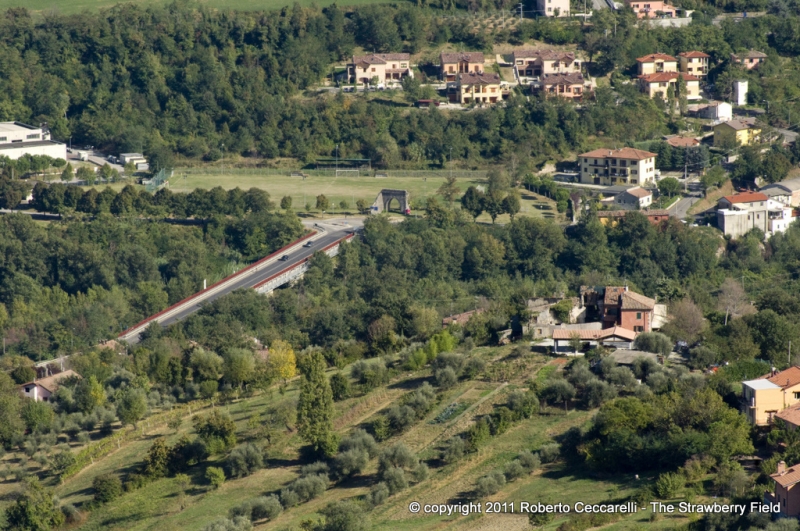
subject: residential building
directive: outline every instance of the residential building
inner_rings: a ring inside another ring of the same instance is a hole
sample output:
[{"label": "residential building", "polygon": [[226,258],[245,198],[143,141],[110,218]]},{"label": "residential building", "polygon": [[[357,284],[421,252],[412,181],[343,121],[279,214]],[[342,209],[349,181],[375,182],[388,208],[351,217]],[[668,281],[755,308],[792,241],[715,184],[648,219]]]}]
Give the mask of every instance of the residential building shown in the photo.
[{"label": "residential building", "polygon": [[789,430],[794,430],[800,427],[800,402],[783,410],[774,415],[774,417],[781,420]]},{"label": "residential building", "polygon": [[[624,218],[631,210],[615,210],[613,211],[598,211],[597,216],[600,222],[607,227],[613,227],[617,225],[620,219]],[[654,225],[656,225],[670,218],[670,214],[668,210],[658,209],[656,210],[643,210],[639,212],[643,215],[646,216],[649,222]]]},{"label": "residential building", "polygon": [[477,308],[477,309],[446,317],[442,321],[442,327],[445,328],[452,324],[457,324],[463,326],[471,319],[473,315],[478,315],[485,311],[481,308]]},{"label": "residential building", "polygon": [[769,492],[765,493],[764,501],[768,503],[779,504],[779,513],[773,517],[795,518],[800,517],[800,487],[797,486],[800,481],[800,464],[797,464],[787,469],[785,461],[778,461],[776,473],[769,476],[774,482],[774,492]]},{"label": "residential building", "polygon": [[629,189],[622,193],[618,194],[614,197],[614,203],[618,208],[630,210],[636,210],[648,208],[652,203],[652,193],[645,189],[637,186]]},{"label": "residential building", "polygon": [[525,49],[521,50],[515,50],[512,55],[514,64],[518,77],[537,77],[550,74],[567,74],[581,71],[581,60],[576,58],[575,53],[571,52],[564,52],[552,50],[542,50]]},{"label": "residential building", "polygon": [[637,58],[638,68],[638,75],[644,75],[668,72],[678,72],[678,62],[676,58],[665,54],[656,53]]},{"label": "residential building", "polygon": [[380,83],[401,81],[405,77],[413,77],[413,72],[411,68],[410,57],[409,53],[391,53],[387,54],[374,54],[352,57],[352,62],[347,66],[349,83],[372,84],[376,79]]},{"label": "residential building", "polygon": [[46,126],[36,127],[19,122],[0,122],[0,156],[7,156],[14,161],[25,155],[42,155],[67,160],[67,145],[51,140],[50,130]]},{"label": "residential building", "polygon": [[769,198],[766,194],[759,192],[747,192],[721,198],[718,202],[717,219],[717,226],[727,236],[737,238],[756,228],[762,231],[767,237],[780,232],[784,232],[794,220],[792,208],[778,201]]},{"label": "residential building", "polygon": [[570,0],[537,0],[537,8],[539,16],[554,17],[566,17],[570,16]]},{"label": "residential building", "polygon": [[708,71],[709,55],[699,51],[692,51],[688,52],[682,52],[678,54],[679,66],[679,71],[700,78],[706,78]]},{"label": "residential building", "polygon": [[639,76],[640,89],[651,98],[659,95],[665,100],[667,100],[669,87],[673,87],[673,92],[676,98],[681,96],[679,85],[679,79],[682,78],[685,83],[686,89],[685,96],[687,100],[696,100],[701,98],[699,79],[692,75],[675,72],[661,72],[659,73],[645,74]]},{"label": "residential building", "polygon": [[754,380],[742,382],[742,399],[743,411],[751,424],[759,426],[769,425],[778,413],[800,402],[800,366],[794,366],[779,372],[774,369],[768,374]]},{"label": "residential building", "polygon": [[613,185],[617,184],[640,185],[655,182],[655,153],[628,147],[618,149],[598,149],[579,155],[580,170],[580,182],[584,184],[592,184]]},{"label": "residential building", "polygon": [[543,75],[539,81],[535,81],[531,83],[531,88],[534,93],[541,92],[548,96],[555,96],[570,99],[581,99],[587,88],[587,83],[580,71],[568,74],[560,73]]},{"label": "residential building", "polygon": [[35,401],[49,401],[50,397],[56,392],[59,386],[59,382],[71,377],[80,378],[78,374],[70,369],[57,374],[29,382],[21,385],[20,387],[22,395]]},{"label": "residential building", "polygon": [[673,6],[663,1],[636,1],[626,0],[626,4],[631,7],[639,19],[650,18],[675,18],[677,9]]},{"label": "residential building", "polygon": [[507,92],[501,84],[500,75],[492,73],[463,73],[458,75],[457,86],[457,94],[458,102],[462,104],[479,103],[483,103],[494,104],[502,100],[504,96]]},{"label": "residential building", "polygon": [[628,349],[632,348],[637,333],[631,330],[616,326],[611,328],[596,330],[587,330],[553,329],[552,336],[555,352],[569,352],[573,350],[569,343],[576,338],[581,341],[581,351],[589,350],[593,347],[600,345],[616,349]]},{"label": "residential building", "polygon": [[768,56],[764,53],[757,51],[751,50],[741,53],[730,53],[730,59],[732,63],[740,65],[749,70],[757,67],[764,62],[765,62]]},{"label": "residential building", "polygon": [[603,328],[621,327],[636,332],[649,332],[653,330],[654,317],[657,312],[656,308],[657,304],[655,300],[628,290],[628,286],[580,286],[581,304],[587,308],[586,320],[600,320],[603,324]]},{"label": "residential building", "polygon": [[459,73],[483,73],[485,58],[483,52],[459,52],[455,53],[440,53],[440,73],[441,79],[450,82],[455,82]]},{"label": "residential building", "polygon": [[775,183],[769,184],[758,190],[769,198],[789,206],[800,206],[800,176]]},{"label": "residential building", "polygon": [[756,123],[756,118],[739,118],[717,124],[713,128],[714,134],[713,145],[716,147],[732,147],[738,145],[750,145],[754,143],[758,140],[761,133],[761,128]]},{"label": "residential building", "polygon": [[718,101],[714,101],[707,104],[698,104],[694,107],[694,111],[690,106],[690,111],[696,113],[699,117],[712,120],[716,122],[722,122],[731,120],[733,117],[732,105],[730,103]]},{"label": "residential building", "polygon": [[700,146],[700,142],[695,138],[678,136],[672,136],[666,139],[667,143],[674,148],[682,149]]}]

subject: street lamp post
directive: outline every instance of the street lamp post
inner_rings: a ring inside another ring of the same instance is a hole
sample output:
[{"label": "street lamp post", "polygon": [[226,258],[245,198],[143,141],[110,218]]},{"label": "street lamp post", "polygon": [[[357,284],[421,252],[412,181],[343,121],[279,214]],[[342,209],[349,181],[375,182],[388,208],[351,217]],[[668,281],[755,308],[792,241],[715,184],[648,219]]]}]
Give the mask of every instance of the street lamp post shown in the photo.
[{"label": "street lamp post", "polygon": [[221,167],[222,175],[224,175],[224,144],[221,144]]}]

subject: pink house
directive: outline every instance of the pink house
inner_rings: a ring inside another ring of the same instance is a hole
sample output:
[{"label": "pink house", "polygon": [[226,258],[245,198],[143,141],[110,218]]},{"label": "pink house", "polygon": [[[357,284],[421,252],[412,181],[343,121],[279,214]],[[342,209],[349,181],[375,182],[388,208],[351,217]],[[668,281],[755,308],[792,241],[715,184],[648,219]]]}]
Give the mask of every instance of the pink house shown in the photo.
[{"label": "pink house", "polygon": [[753,50],[752,50],[738,54],[731,53],[731,63],[738,64],[749,70],[758,67],[761,63],[765,62],[768,56],[765,53]]},{"label": "pink house", "polygon": [[673,6],[662,1],[635,1],[627,0],[626,2],[636,13],[638,18],[659,18],[663,17],[672,18],[676,17],[676,8]]}]

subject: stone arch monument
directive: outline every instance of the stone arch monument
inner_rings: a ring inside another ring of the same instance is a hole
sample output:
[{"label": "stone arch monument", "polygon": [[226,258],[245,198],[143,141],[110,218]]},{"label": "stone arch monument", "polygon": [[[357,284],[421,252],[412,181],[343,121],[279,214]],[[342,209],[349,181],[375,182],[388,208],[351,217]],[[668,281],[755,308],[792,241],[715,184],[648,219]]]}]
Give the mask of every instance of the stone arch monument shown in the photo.
[{"label": "stone arch monument", "polygon": [[405,190],[383,189],[378,194],[371,208],[371,213],[376,214],[384,211],[388,211],[391,201],[395,199],[399,202],[401,211],[406,214],[410,213],[410,196],[409,192]]}]

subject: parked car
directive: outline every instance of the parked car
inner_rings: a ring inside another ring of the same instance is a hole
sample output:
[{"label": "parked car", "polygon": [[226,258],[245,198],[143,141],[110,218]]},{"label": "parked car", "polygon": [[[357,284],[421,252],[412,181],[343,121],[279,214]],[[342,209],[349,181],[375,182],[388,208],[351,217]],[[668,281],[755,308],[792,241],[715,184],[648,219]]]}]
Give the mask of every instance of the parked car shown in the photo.
[{"label": "parked car", "polygon": [[280,259],[280,261],[284,261],[284,262],[289,260],[289,255],[283,255]]}]

